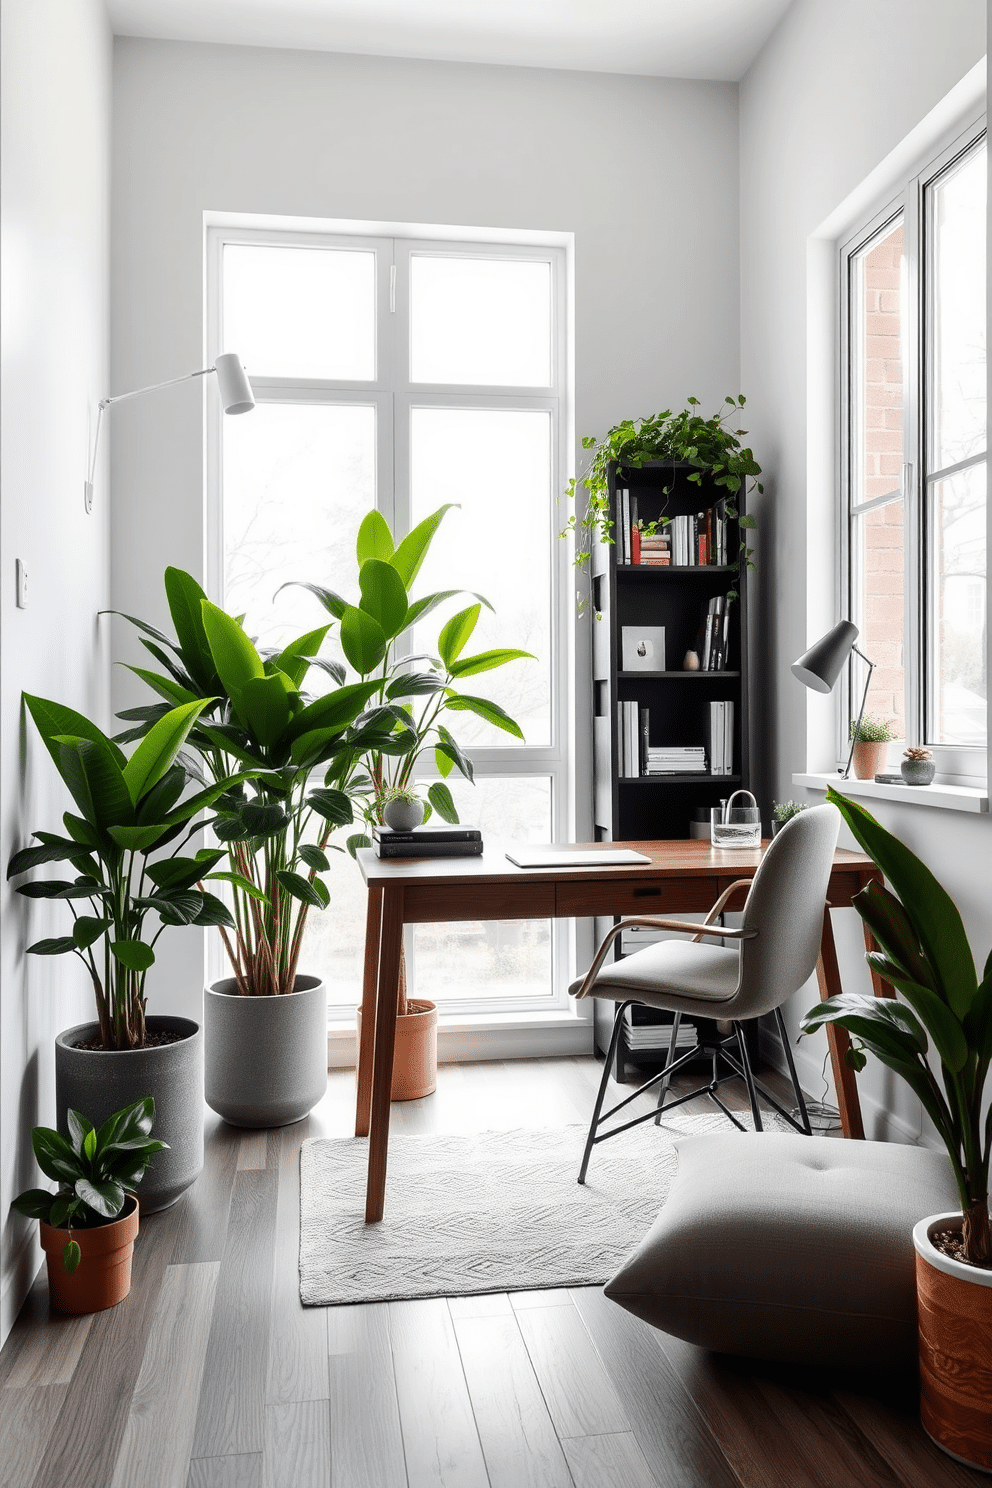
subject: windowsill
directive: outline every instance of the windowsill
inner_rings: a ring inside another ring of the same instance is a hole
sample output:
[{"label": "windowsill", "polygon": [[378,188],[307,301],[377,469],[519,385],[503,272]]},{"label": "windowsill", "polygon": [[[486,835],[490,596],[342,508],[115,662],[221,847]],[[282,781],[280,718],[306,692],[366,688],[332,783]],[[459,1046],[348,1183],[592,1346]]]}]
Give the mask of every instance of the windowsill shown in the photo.
[{"label": "windowsill", "polygon": [[814,791],[825,792],[828,785],[833,785],[845,794],[866,799],[886,800],[909,805],[974,813],[989,813],[988,789],[945,784],[936,781],[929,786],[921,787],[882,784],[873,780],[841,779],[837,773],[797,773],[792,776],[792,783]]}]

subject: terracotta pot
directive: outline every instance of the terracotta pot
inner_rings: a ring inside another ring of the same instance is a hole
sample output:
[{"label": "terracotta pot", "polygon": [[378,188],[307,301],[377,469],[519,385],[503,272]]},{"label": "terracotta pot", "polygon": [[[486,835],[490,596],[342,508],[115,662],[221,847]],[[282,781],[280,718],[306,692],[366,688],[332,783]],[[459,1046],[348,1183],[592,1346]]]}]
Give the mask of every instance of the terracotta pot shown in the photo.
[{"label": "terracotta pot", "polygon": [[[437,1055],[437,1009],[434,1003],[425,1000],[409,999],[407,1014],[397,1018],[391,1093],[392,1101],[416,1100],[431,1094],[436,1090]],[[361,1007],[356,1010],[356,1067],[362,1032]]]},{"label": "terracotta pot", "polygon": [[[44,1221],[40,1222],[40,1240],[46,1255],[50,1300],[52,1308],[66,1314],[87,1314],[107,1309],[120,1303],[130,1292],[133,1245],[138,1232],[138,1210],[135,1198],[129,1195],[119,1218],[112,1223],[94,1228],[68,1230],[51,1226]],[[67,1274],[63,1264],[63,1253],[72,1238],[80,1245],[81,1259],[75,1271]]]},{"label": "terracotta pot", "polygon": [[949,1258],[933,1247],[929,1236],[938,1229],[961,1229],[960,1212],[923,1219],[914,1228],[920,1335],[921,1421],[926,1432],[942,1450],[963,1463],[992,1474],[992,1273]]},{"label": "terracotta pot", "polygon": [[860,740],[854,744],[853,757],[853,769],[855,777],[860,780],[873,779],[876,774],[884,770],[887,760],[889,745],[888,741],[872,742]]}]

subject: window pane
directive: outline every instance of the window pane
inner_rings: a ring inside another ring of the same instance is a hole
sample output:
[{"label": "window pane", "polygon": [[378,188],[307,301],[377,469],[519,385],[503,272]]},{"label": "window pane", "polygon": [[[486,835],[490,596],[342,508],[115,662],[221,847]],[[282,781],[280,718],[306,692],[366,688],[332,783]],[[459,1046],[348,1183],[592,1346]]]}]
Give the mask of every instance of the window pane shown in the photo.
[{"label": "window pane", "polygon": [[[437,1001],[550,997],[552,993],[552,928],[549,920],[417,925],[414,929],[415,953],[411,992],[415,995]],[[460,777],[448,779],[461,819],[481,827],[485,841],[546,842],[552,840],[550,778],[540,777],[477,777],[474,786]]]},{"label": "window pane", "polygon": [[548,387],[551,382],[551,268],[549,263],[495,259],[438,257],[416,254],[411,259],[411,380],[417,382]]},{"label": "window pane", "polygon": [[[544,746],[550,744],[552,507],[550,414],[543,410],[496,410],[413,408],[411,415],[412,520],[414,524],[447,501],[461,504],[444,518],[417,582],[417,595],[457,586],[483,594],[495,608],[495,614],[484,608],[464,654],[469,655],[500,647],[518,648],[533,653],[537,660],[515,662],[466,680],[466,691],[498,702],[520,726],[527,745]],[[465,711],[449,727],[460,744],[513,745],[514,737]],[[432,631],[418,631],[413,651],[427,650],[435,643],[438,615],[448,618],[448,607],[431,616]]]},{"label": "window pane", "polygon": [[371,251],[228,245],[223,249],[223,346],[238,353],[250,375],[365,381],[375,379],[375,256]]},{"label": "window pane", "polygon": [[326,616],[316,600],[303,589],[288,589],[275,597],[280,585],[290,580],[304,580],[349,593],[353,585],[355,543],[360,519],[375,502],[375,408],[361,405],[293,405],[259,404],[249,417],[223,420],[224,604],[232,614],[245,614],[245,629],[264,645],[279,646],[321,624]]},{"label": "window pane", "polygon": [[986,443],[986,300],[986,153],[984,142],[930,188],[933,255],[933,323],[930,334],[931,409],[934,449],[930,470],[945,468],[984,450]]},{"label": "window pane", "polygon": [[902,282],[904,270],[904,228],[901,221],[852,259],[851,354],[852,392],[852,505],[899,489],[903,459],[903,395]]},{"label": "window pane", "polygon": [[[865,711],[879,717],[895,721],[897,738],[905,736],[904,562],[904,508],[900,499],[853,518],[851,530],[852,619],[861,632],[860,647],[875,665]],[[864,686],[864,664],[855,660],[852,673],[851,708],[856,718]]]},{"label": "window pane", "polygon": [[934,612],[931,619],[931,714],[934,743],[983,746],[987,736],[986,500],[986,466],[978,465],[933,483],[930,500],[931,568]]}]

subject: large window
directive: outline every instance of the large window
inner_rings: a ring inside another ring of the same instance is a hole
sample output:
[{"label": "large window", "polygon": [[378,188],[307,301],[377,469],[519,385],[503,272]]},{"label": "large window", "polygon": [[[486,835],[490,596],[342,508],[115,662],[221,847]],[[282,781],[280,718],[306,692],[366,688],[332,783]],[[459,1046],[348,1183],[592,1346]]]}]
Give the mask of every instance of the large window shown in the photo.
[{"label": "large window", "polygon": [[[302,589],[277,590],[288,579],[305,579],[349,595],[355,586],[355,538],[363,514],[375,505],[399,535],[441,504],[453,501],[419,577],[420,593],[459,586],[492,601],[473,637],[479,648],[518,645],[539,659],[487,675],[488,691],[523,727],[525,744],[464,712],[454,733],[473,759],[477,786],[449,778],[462,819],[479,823],[487,837],[547,842],[566,828],[561,547],[555,540],[563,370],[563,250],[559,247],[213,229],[208,234],[208,351],[238,351],[249,373],[258,406],[250,418],[219,420],[211,427],[208,563],[212,588],[263,644],[276,645],[326,619]],[[564,947],[558,927],[540,922],[417,927],[406,944],[412,987],[453,1013],[563,1006],[555,964]],[[334,855],[331,909],[309,917],[303,961],[327,979],[331,1004],[345,1013],[359,998],[365,898],[357,866],[346,855]],[[437,635],[410,636],[413,653]]]},{"label": "large window", "polygon": [[[934,748],[942,773],[967,780],[984,776],[987,740],[988,641],[986,603],[986,148],[984,127],[975,126],[909,179],[903,192],[867,224],[842,250],[844,377],[842,448],[847,517],[845,538],[847,612],[861,630],[861,648],[876,665],[868,698],[868,711],[895,721],[898,737]],[[865,680],[858,661],[848,680],[848,717],[856,714]]]}]

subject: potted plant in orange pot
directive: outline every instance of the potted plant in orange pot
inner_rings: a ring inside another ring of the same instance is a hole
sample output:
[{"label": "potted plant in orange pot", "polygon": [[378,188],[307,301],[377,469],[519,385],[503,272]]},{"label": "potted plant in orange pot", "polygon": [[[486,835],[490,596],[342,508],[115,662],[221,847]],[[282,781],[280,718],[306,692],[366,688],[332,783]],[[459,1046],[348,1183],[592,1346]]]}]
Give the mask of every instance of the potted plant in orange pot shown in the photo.
[{"label": "potted plant in orange pot", "polygon": [[867,715],[856,721],[852,720],[849,726],[849,739],[853,744],[853,768],[856,779],[871,780],[885,768],[888,752],[888,745],[896,736],[892,721]]},{"label": "potted plant in orange pot", "polygon": [[46,1254],[50,1300],[56,1311],[73,1314],[91,1313],[117,1305],[130,1293],[132,1249],[138,1232],[137,1203],[133,1192],[155,1155],[166,1150],[166,1144],[150,1137],[156,1109],[153,1098],[147,1097],[113,1114],[98,1129],[75,1109],[68,1112],[68,1140],[50,1128],[36,1127],[32,1133],[32,1146],[41,1171],[60,1186],[55,1193],[40,1189],[26,1190],[10,1206],[27,1217],[41,1220],[41,1244]]},{"label": "potted plant in orange pot", "polygon": [[[992,1056],[992,953],[979,978],[958,909],[927,867],[859,805],[830,789],[827,798],[840,809],[859,844],[880,866],[895,893],[873,880],[853,901],[881,949],[867,954],[873,969],[901,993],[903,1001],[844,993],[811,1009],[801,1022],[806,1033],[830,1021],[844,1027],[854,1038],[849,1058],[856,1069],[865,1065],[865,1048],[912,1086],[946,1147],[960,1194],[962,1212],[921,1218],[914,1230],[920,1327],[921,1415],[924,1428],[940,1447],[969,1464],[992,1471],[992,1411],[989,1407],[989,1381],[992,1377],[992,1235],[988,1208],[992,1113],[985,1110],[985,1093]],[[931,1042],[940,1066],[938,1079],[928,1058]]]}]

